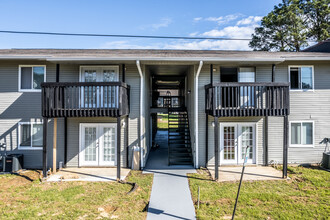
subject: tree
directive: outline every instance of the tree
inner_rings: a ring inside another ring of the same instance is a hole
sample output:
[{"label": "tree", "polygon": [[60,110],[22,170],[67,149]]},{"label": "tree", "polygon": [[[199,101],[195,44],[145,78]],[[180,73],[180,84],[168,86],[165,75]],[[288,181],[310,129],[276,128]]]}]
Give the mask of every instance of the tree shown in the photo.
[{"label": "tree", "polygon": [[274,7],[273,11],[272,11],[262,19],[260,27],[255,28],[255,32],[252,36],[252,39],[248,45],[255,50],[272,51],[300,51],[300,49],[308,45],[307,43],[308,39],[315,38],[321,41],[329,37],[329,0],[282,0],[282,3]]},{"label": "tree", "polygon": [[308,20],[307,20],[309,28],[309,31],[308,36],[311,40],[315,40],[319,42],[323,41],[329,38],[330,36],[330,0],[308,0],[305,4],[305,13]]}]

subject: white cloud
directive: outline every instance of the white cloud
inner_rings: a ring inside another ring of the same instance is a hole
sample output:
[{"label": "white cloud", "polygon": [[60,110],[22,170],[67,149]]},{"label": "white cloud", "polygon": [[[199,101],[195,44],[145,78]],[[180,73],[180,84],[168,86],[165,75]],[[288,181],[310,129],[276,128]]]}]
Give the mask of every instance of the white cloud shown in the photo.
[{"label": "white cloud", "polygon": [[111,41],[103,44],[98,48],[103,49],[152,49],[156,47],[152,45],[140,45],[132,43],[129,41]]},{"label": "white cloud", "polygon": [[195,22],[199,21],[203,19],[202,17],[197,17],[193,19]]},{"label": "white cloud", "polygon": [[251,50],[251,48],[249,48],[248,43],[247,41],[232,41],[212,40],[203,40],[199,41],[192,41],[194,42],[188,41],[179,41],[172,43],[166,44],[163,49],[176,49],[197,50]]},{"label": "white cloud", "polygon": [[263,17],[261,16],[250,16],[248,17],[240,20],[235,24],[238,25],[253,25],[257,24],[261,21]]},{"label": "white cloud", "polygon": [[168,27],[171,22],[172,24],[172,19],[168,18],[162,18],[160,22],[156,24],[152,24],[151,26],[155,29],[158,29],[162,27]]},{"label": "white cloud", "polygon": [[198,35],[200,33],[198,32],[194,32],[189,34],[190,37],[194,37]]},{"label": "white cloud", "polygon": [[173,22],[171,18],[162,18],[158,23],[150,24],[142,25],[138,28],[144,30],[146,29],[150,29],[157,30],[160,28],[164,28],[167,27]]},{"label": "white cloud", "polygon": [[224,24],[237,19],[241,16],[238,14],[232,14],[230,15],[223,16],[217,17],[209,17],[204,19],[207,21],[213,21],[218,23],[219,24]]},{"label": "white cloud", "polygon": [[203,20],[204,21],[210,21],[218,23],[219,25],[228,23],[232,21],[236,20],[243,15],[239,14],[230,14],[230,15],[215,17],[208,17],[204,18],[202,17],[198,17],[194,18],[195,23],[196,22],[201,21]]},{"label": "white cloud", "polygon": [[222,29],[214,29],[203,33],[202,36],[209,37],[221,37],[240,38],[251,38],[251,34],[254,33],[254,28],[255,30],[256,25],[251,25],[253,26],[242,26],[244,27],[236,26],[228,26]]}]

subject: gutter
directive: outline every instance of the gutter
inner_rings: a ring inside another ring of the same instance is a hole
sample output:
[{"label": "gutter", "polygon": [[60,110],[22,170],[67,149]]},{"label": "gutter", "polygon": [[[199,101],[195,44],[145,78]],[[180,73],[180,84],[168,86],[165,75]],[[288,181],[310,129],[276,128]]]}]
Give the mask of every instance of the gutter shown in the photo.
[{"label": "gutter", "polygon": [[195,102],[194,100],[195,106],[194,104],[195,111],[194,118],[195,116],[194,122],[195,120],[195,143],[196,155],[195,164],[195,168],[197,168],[199,167],[198,160],[198,140],[199,142],[198,135],[198,78],[200,74],[201,70],[203,66],[203,61],[200,61],[199,64],[199,66],[196,73],[195,80],[195,89],[194,87],[195,95]]},{"label": "gutter", "polygon": [[[123,61],[121,60],[130,61],[136,61],[137,59],[140,61],[184,61],[189,62],[200,61],[200,57],[147,57],[143,58],[139,57],[69,57],[49,58],[45,57],[46,60],[49,61],[57,62],[62,61]],[[203,60],[205,62],[281,62],[285,61],[285,58],[246,58],[242,57],[234,58],[229,58],[209,57],[204,57]],[[0,60],[4,58],[0,56]],[[16,57],[12,57],[10,58],[14,58]]]},{"label": "gutter", "polygon": [[143,82],[143,73],[141,68],[140,61],[138,60],[136,60],[136,64],[140,77],[140,157],[141,165],[140,163],[141,170],[144,166],[143,155],[142,145],[143,147],[143,123],[142,125],[143,117],[143,108],[144,100],[143,91],[144,87]]}]

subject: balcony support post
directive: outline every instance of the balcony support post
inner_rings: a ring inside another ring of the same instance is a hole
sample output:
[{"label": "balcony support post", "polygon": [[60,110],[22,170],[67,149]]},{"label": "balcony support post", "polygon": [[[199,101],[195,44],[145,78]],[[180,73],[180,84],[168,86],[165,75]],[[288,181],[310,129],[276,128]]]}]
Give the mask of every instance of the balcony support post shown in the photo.
[{"label": "balcony support post", "polygon": [[268,125],[269,119],[268,121],[268,116],[265,116],[264,121],[264,165],[267,166],[268,166],[268,143],[269,145],[268,137],[268,133],[269,129]]},{"label": "balcony support post", "polygon": [[117,153],[116,151],[117,155],[116,155],[117,157],[117,181],[120,181],[121,173],[121,117],[117,117]]},{"label": "balcony support post", "polygon": [[122,82],[125,82],[125,79],[126,75],[125,77],[126,73],[126,69],[125,64],[122,64]]},{"label": "balcony support post", "polygon": [[219,124],[218,117],[214,117],[214,126],[215,124],[214,131],[214,142],[215,158],[215,180],[217,181],[219,178]]},{"label": "balcony support post", "polygon": [[206,112],[206,125],[205,140],[205,167],[207,167],[208,163],[208,115]]},{"label": "balcony support post", "polygon": [[284,130],[283,137],[283,178],[287,178],[287,174],[288,160],[288,129],[289,124],[288,121],[288,116],[284,116],[284,127],[283,132]]},{"label": "balcony support post", "polygon": [[56,173],[57,169],[57,141],[57,118],[54,118],[53,121],[53,170],[52,168],[53,173]]},{"label": "balcony support post", "polygon": [[46,178],[47,176],[47,130],[48,118],[44,117],[43,120],[43,162],[42,160],[43,164],[43,178]]},{"label": "balcony support post", "polygon": [[129,127],[128,129],[129,124],[127,123],[129,123],[128,116],[129,118],[128,114],[125,118],[125,140],[126,144],[125,142],[126,150],[126,167],[129,168],[129,135],[128,137]]},{"label": "balcony support post", "polygon": [[67,156],[68,150],[67,135],[67,117],[65,117],[64,120],[64,165],[66,168],[67,164]]}]

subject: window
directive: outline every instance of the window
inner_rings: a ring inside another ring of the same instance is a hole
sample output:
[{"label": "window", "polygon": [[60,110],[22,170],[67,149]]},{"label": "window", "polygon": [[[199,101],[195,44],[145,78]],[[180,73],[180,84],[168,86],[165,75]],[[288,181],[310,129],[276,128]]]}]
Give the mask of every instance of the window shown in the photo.
[{"label": "window", "polygon": [[291,139],[290,145],[293,146],[313,146],[314,135],[313,131],[314,127],[313,122],[290,122],[291,126],[290,127],[290,141]]},{"label": "window", "polygon": [[313,89],[313,66],[291,66],[290,68],[289,66],[290,81],[291,89],[298,89],[302,90]]},{"label": "window", "polygon": [[34,123],[26,122],[22,122],[20,123],[19,124],[19,149],[42,149],[43,141],[43,127],[42,123],[38,122],[32,122]]},{"label": "window", "polygon": [[46,68],[45,66],[37,65],[22,65],[20,66],[19,67],[19,91],[40,91],[41,89],[41,83],[45,81],[46,77]]}]

